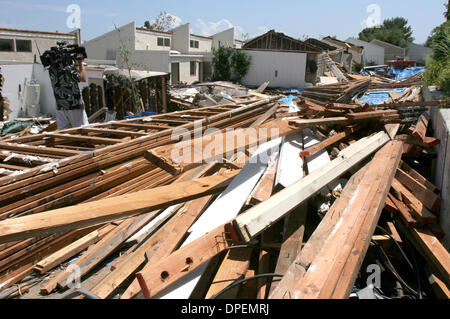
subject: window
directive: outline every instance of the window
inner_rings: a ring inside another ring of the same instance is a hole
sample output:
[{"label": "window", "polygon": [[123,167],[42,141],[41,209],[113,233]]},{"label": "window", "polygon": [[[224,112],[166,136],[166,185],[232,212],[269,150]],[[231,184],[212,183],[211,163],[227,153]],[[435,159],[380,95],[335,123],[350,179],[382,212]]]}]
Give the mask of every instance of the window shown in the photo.
[{"label": "window", "polygon": [[191,76],[195,76],[197,72],[197,63],[195,61],[191,61],[190,64],[190,74]]},{"label": "window", "polygon": [[199,48],[199,41],[194,40],[190,40],[190,47],[193,48]]},{"label": "window", "polygon": [[32,45],[31,40],[16,40],[16,51],[19,52],[32,52]]},{"label": "window", "polygon": [[163,46],[170,47],[170,39],[166,38],[157,38],[157,45],[159,46]]},{"label": "window", "polygon": [[13,52],[14,50],[14,43],[13,39],[0,39],[0,51],[9,52]]}]

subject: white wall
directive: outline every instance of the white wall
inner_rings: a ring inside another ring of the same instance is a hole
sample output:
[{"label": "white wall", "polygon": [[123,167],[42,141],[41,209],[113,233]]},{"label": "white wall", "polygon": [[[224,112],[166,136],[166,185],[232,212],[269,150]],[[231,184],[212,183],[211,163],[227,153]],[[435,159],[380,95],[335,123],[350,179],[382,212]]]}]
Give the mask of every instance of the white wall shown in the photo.
[{"label": "white wall", "polygon": [[[211,52],[212,50],[212,39],[207,39],[199,37],[192,35],[190,35],[190,40],[199,41],[199,48],[189,48],[189,52],[194,53],[198,53]],[[190,41],[189,40],[189,43],[190,45]]]},{"label": "white wall", "polygon": [[1,71],[5,79],[3,85],[2,94],[9,99],[10,104],[10,108],[12,112],[9,116],[9,120],[12,120],[18,117],[21,107],[21,103],[19,95],[19,84],[21,87],[23,92],[24,88],[24,84],[27,79],[27,81],[31,80],[33,71],[33,64],[21,64],[17,65],[1,65]]},{"label": "white wall", "polygon": [[[308,86],[305,80],[307,53],[289,52],[266,51],[246,50],[246,53],[252,57],[251,66],[248,74],[243,78],[242,83],[245,85],[258,86],[265,82],[270,81],[270,87],[299,88],[304,88]],[[278,70],[278,76],[275,78],[275,71]]]},{"label": "white wall", "polygon": [[33,64],[33,78],[40,84],[41,88],[40,101],[40,105],[41,113],[45,115],[50,114],[55,117],[56,113],[56,102],[53,90],[50,79],[49,72],[45,70],[42,64]]},{"label": "white wall", "polygon": [[385,63],[385,51],[384,47],[383,47],[354,38],[350,38],[345,41],[357,46],[360,46],[364,47],[364,51],[363,55],[365,64],[375,63],[377,65],[381,65]]},{"label": "white wall", "polygon": [[216,34],[212,36],[213,40],[212,41],[212,47],[216,49],[219,48],[219,42],[221,46],[232,47],[234,47],[235,43],[234,36],[234,28],[230,28],[230,29],[224,31]]},{"label": "white wall", "polygon": [[190,24],[188,23],[183,25],[182,25],[172,30],[173,34],[172,39],[172,49],[178,51],[182,53],[189,53],[190,41]]},{"label": "white wall", "polygon": [[172,46],[158,46],[157,39],[159,38],[170,39],[171,42],[173,37],[169,34],[158,33],[146,31],[137,30],[136,33],[136,50],[141,50],[164,51],[170,51],[171,47]]},{"label": "white wall", "polygon": [[[168,51],[157,51],[137,50],[131,55],[130,60],[130,67],[135,70],[155,71],[162,72],[170,72],[169,60],[170,58]],[[121,61],[120,57],[117,57],[117,67],[120,68],[127,69],[127,66]]]},{"label": "white wall", "polygon": [[133,22],[121,27],[117,29],[120,31],[113,30],[103,35],[91,40],[84,43],[89,59],[108,60],[115,60],[120,48],[122,45],[121,40],[126,48],[132,53],[135,49],[135,42],[136,26],[135,22]]}]

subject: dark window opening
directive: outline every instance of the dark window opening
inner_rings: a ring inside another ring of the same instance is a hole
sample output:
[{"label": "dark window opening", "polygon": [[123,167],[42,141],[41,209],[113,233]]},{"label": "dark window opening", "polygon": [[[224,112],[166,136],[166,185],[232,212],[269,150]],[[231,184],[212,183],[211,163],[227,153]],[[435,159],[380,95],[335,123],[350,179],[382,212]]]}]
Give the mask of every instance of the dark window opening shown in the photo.
[{"label": "dark window opening", "polygon": [[197,72],[197,63],[192,61],[191,63],[190,61],[190,74],[191,76],[195,76]]},{"label": "dark window opening", "polygon": [[190,40],[190,47],[193,48],[199,48],[199,41],[194,40]]},{"label": "dark window opening", "polygon": [[170,39],[165,38],[164,41],[164,46],[170,47]]},{"label": "dark window opening", "polygon": [[157,45],[160,46],[164,46],[164,38],[157,38]]},{"label": "dark window opening", "polygon": [[14,43],[13,39],[0,39],[0,51],[9,52],[13,52],[14,50]]},{"label": "dark window opening", "polygon": [[31,40],[16,40],[16,51],[19,52],[32,52],[32,45]]}]

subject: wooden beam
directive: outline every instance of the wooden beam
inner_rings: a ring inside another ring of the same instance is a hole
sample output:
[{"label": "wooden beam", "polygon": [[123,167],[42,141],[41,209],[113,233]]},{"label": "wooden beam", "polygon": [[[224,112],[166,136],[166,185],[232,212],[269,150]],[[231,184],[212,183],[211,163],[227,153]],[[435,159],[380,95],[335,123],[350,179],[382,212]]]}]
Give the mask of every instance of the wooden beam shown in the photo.
[{"label": "wooden beam", "polygon": [[397,171],[396,176],[397,180],[405,186],[414,194],[417,199],[423,203],[425,207],[436,213],[439,213],[439,210],[442,200],[438,195],[427,189],[424,185],[420,183],[400,168]]},{"label": "wooden beam", "polygon": [[291,186],[281,191],[273,196],[268,200],[250,210],[236,219],[236,227],[239,231],[242,237],[247,241],[254,237],[301,203],[331,182],[343,174],[372,153],[388,142],[389,138],[386,133],[381,132],[369,138],[365,138],[358,141],[342,151],[338,158],[310,174]]},{"label": "wooden beam", "polygon": [[220,161],[228,154],[233,154],[237,151],[243,151],[255,147],[260,143],[288,135],[296,131],[294,127],[289,126],[287,122],[282,120],[276,120],[260,126],[237,130],[230,132],[222,131],[202,137],[171,145],[164,146],[147,151],[144,156],[149,161],[175,175],[192,168],[208,162],[216,161]]},{"label": "wooden beam", "polygon": [[97,225],[128,217],[163,208],[179,203],[198,198],[224,190],[238,172],[233,171],[222,175],[207,177],[186,182],[182,182],[145,191],[120,196],[91,203],[87,203],[55,210],[47,212],[0,222],[0,243],[22,239],[40,235]]},{"label": "wooden beam", "polygon": [[414,214],[414,216],[418,218],[420,222],[427,223],[437,223],[437,218],[434,214],[430,212],[420,200],[395,178],[392,183],[392,187],[394,190],[402,195],[402,199],[398,199],[404,201],[407,206],[411,208],[411,210]]},{"label": "wooden beam", "polygon": [[261,178],[257,185],[251,193],[249,203],[252,205],[256,205],[270,198],[273,192],[275,179],[275,175],[277,170],[278,162],[278,153],[274,156],[270,160],[268,167]]},{"label": "wooden beam", "polygon": [[374,157],[356,190],[353,198],[344,210],[343,215],[333,231],[301,281],[297,285],[293,293],[293,298],[298,299],[306,298],[313,299],[348,298],[355,281],[381,213],[383,207],[402,154],[402,142],[392,141],[380,150]]},{"label": "wooden beam", "polygon": [[425,186],[427,189],[434,193],[439,194],[440,192],[439,188],[430,182],[424,177],[419,173],[404,162],[402,161],[401,160],[400,167],[404,172],[408,174],[418,182]]},{"label": "wooden beam", "polygon": [[313,261],[327,241],[328,238],[340,220],[346,207],[353,196],[356,190],[367,170],[368,165],[366,165],[350,178],[343,190],[340,197],[334,203],[319,225],[315,230],[304,247],[301,250],[287,270],[284,276],[275,289],[270,293],[269,299],[292,299],[296,285],[300,282],[307,270],[311,265]]},{"label": "wooden beam", "polygon": [[77,135],[63,134],[53,133],[49,133],[47,136],[54,139],[60,139],[70,141],[83,142],[92,144],[111,145],[112,145],[124,142],[120,139],[115,139],[107,138],[93,137]]}]

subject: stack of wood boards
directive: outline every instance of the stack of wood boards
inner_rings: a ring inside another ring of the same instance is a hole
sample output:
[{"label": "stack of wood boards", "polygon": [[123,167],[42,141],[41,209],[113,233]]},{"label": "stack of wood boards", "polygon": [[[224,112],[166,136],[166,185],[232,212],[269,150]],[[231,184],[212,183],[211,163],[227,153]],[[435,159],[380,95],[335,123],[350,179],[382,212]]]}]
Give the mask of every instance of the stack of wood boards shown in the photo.
[{"label": "stack of wood boards", "polygon": [[[289,108],[278,103],[280,96],[250,95],[239,102],[123,121],[112,122],[50,133],[8,139],[0,144],[1,171],[0,190],[0,297],[14,297],[23,292],[35,297],[71,293],[75,283],[99,298],[210,298],[252,299],[283,298],[348,298],[366,287],[360,275],[365,273],[365,263],[373,263],[375,253],[388,252],[380,258],[400,289],[385,293],[392,297],[407,296],[448,297],[449,274],[448,253],[440,242],[444,235],[437,223],[441,200],[438,189],[418,171],[416,163],[428,162],[432,136],[426,116],[415,114],[415,127],[405,122],[402,110],[390,104],[367,106],[351,103],[352,98],[368,89],[370,81],[362,80],[340,85],[310,89]],[[408,265],[413,250],[432,280],[418,285],[410,271],[398,271],[398,262]],[[420,149],[412,155],[406,146],[412,138]],[[397,257],[400,248],[409,247],[407,258]],[[379,231],[386,228],[387,238]]]}]

